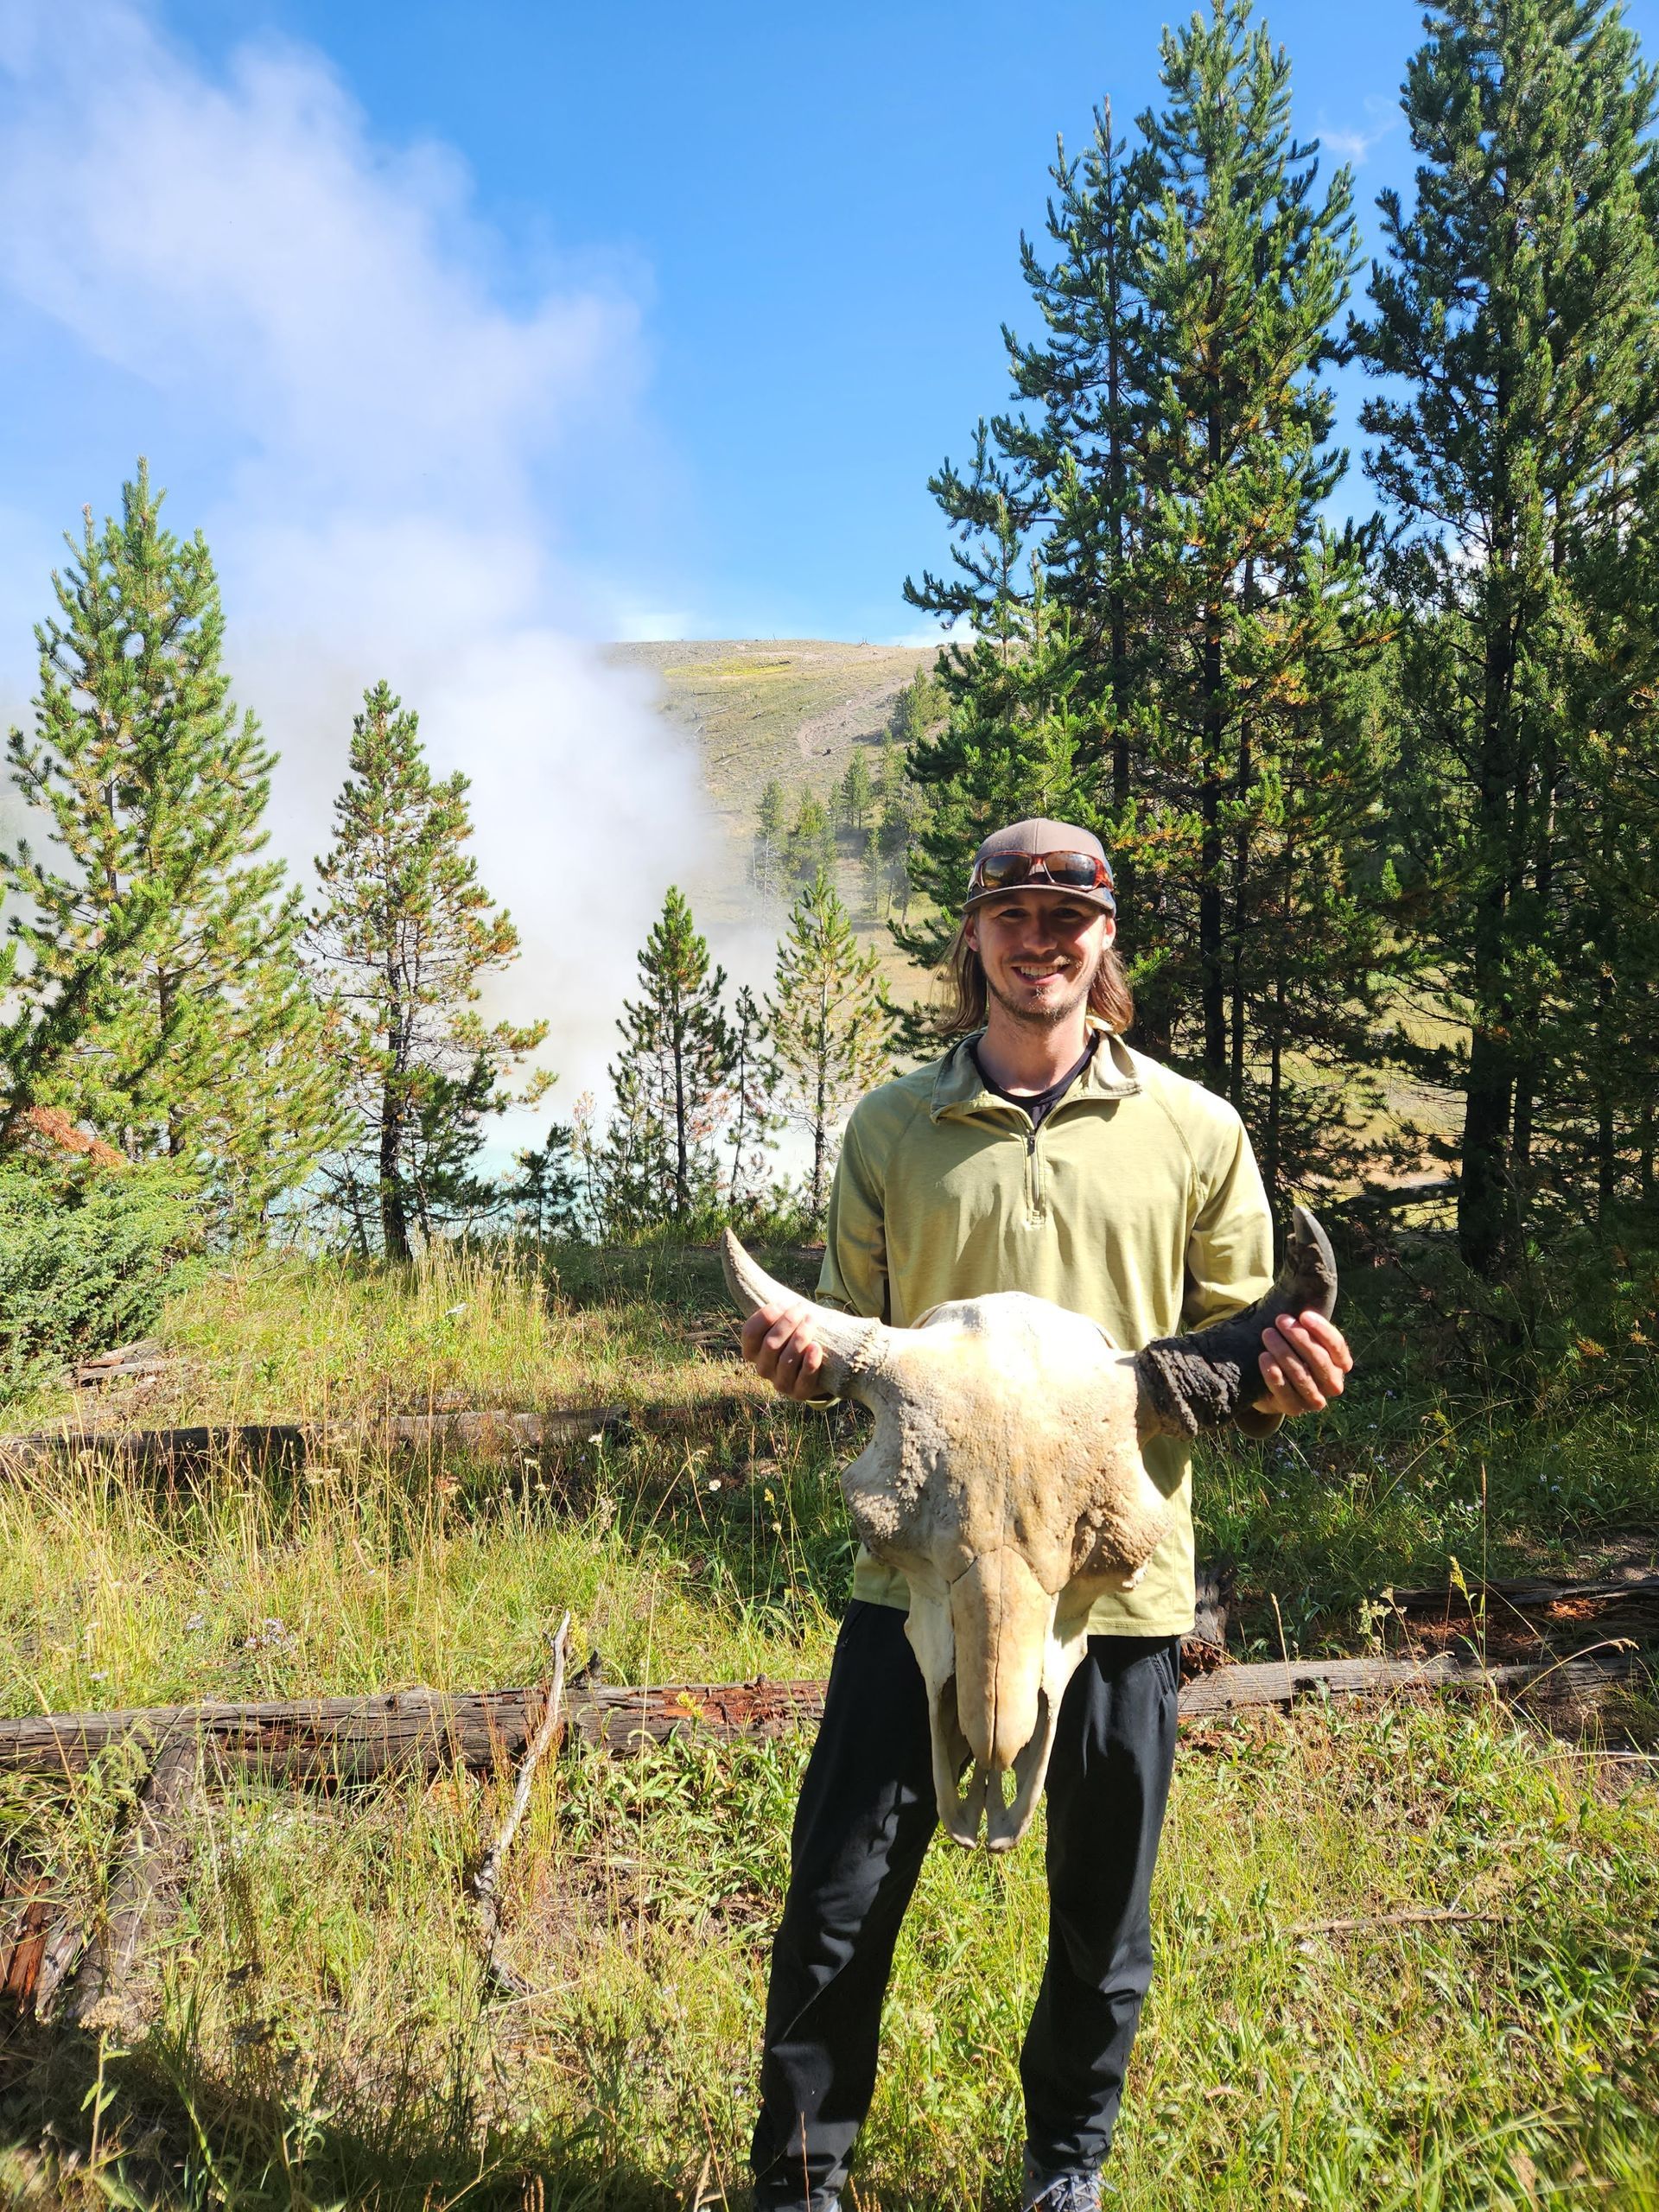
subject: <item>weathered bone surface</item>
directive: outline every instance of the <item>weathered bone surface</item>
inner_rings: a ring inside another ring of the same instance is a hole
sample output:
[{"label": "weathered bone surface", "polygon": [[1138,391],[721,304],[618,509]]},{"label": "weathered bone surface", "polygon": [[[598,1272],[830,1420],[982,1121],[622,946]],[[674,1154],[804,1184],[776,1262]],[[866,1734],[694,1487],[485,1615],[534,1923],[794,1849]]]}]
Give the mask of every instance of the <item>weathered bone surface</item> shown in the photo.
[{"label": "weathered bone surface", "polygon": [[1142,1446],[1160,1432],[1189,1436],[1230,1418],[1255,1376],[1262,1329],[1284,1311],[1334,1310],[1337,1271],[1327,1238],[1311,1216],[1298,1207],[1279,1285],[1255,1306],[1215,1328],[1124,1354],[1092,1320],[1024,1294],[1006,1293],[940,1305],[915,1328],[895,1328],[804,1301],[763,1272],[728,1231],[721,1249],[728,1287],[747,1315],[762,1306],[806,1304],[825,1356],[825,1389],[861,1401],[875,1415],[874,1439],[841,1478],[856,1528],[871,1553],[904,1573],[912,1592],[907,1631],[927,1687],[936,1789],[942,1823],[957,1841],[1004,1851],[1024,1834],[1042,1789],[1064,1691],[1085,1651],[1089,1609],[1103,1592],[1134,1587],[1169,1522],[1166,1500],[1143,1465]]}]

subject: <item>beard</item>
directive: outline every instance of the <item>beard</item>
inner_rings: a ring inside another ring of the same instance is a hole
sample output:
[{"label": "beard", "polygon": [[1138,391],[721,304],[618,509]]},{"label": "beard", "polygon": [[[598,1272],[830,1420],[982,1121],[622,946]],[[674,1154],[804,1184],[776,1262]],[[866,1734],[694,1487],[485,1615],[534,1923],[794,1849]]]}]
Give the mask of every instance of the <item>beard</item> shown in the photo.
[{"label": "beard", "polygon": [[988,994],[1011,1019],[1023,1025],[1047,1030],[1068,1021],[1087,1001],[1093,982],[1093,971],[1075,979],[1072,987],[1049,1002],[1035,1005],[1015,1000],[997,985],[988,969],[983,969]]}]

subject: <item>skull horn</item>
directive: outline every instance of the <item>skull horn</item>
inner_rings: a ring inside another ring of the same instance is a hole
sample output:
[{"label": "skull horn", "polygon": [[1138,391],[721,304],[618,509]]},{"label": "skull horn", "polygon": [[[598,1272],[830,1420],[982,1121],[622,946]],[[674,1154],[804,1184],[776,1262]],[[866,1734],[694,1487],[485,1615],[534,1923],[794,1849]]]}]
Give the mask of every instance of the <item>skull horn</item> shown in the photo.
[{"label": "skull horn", "polygon": [[755,1262],[728,1228],[721,1236],[721,1262],[727,1285],[736,1304],[747,1317],[764,1306],[804,1306],[814,1332],[826,1354],[821,1374],[828,1395],[860,1394],[856,1388],[860,1377],[878,1362],[880,1343],[887,1332],[880,1321],[855,1317],[813,1302],[769,1276]]},{"label": "skull horn", "polygon": [[1142,1438],[1162,1431],[1190,1437],[1230,1420],[1241,1403],[1256,1394],[1262,1332],[1282,1314],[1315,1310],[1329,1319],[1335,1309],[1338,1280],[1335,1259],[1328,1236],[1309,1211],[1298,1205],[1294,1214],[1282,1266],[1274,1289],[1251,1307],[1205,1330],[1148,1344],[1135,1361],[1140,1391],[1140,1428]]}]

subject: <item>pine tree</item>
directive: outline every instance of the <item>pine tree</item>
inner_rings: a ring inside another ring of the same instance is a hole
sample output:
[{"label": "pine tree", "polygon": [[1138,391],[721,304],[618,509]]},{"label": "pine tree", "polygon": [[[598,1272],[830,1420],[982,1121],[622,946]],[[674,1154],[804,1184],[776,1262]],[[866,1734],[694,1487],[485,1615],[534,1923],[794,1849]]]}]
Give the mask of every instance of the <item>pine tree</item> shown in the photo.
[{"label": "pine tree", "polygon": [[0,859],[0,883],[20,901],[10,922],[16,1003],[0,1037],[5,1080],[0,1145],[35,1103],[58,1105],[137,1159],[162,1156],[213,1192],[232,1230],[256,1230],[276,1198],[302,1179],[334,1129],[334,1103],[316,1048],[321,1019],[296,959],[302,915],[281,861],[257,859],[268,839],[262,824],[274,760],[251,714],[238,714],[222,664],[225,620],[211,556],[200,533],[186,543],[161,526],[162,499],[143,461],[123,492],[122,516],[95,530],[90,509],[68,569],[52,577],[58,613],[38,627],[40,683],[33,736],[14,729],[8,747],[13,783],[45,820],[61,862],[22,842]]},{"label": "pine tree", "polygon": [[697,932],[689,905],[677,887],[670,887],[662,912],[639,956],[639,998],[625,1003],[618,1025],[624,1049],[608,1070],[616,1103],[607,1140],[602,1169],[607,1215],[615,1228],[636,1232],[671,1223],[683,1230],[715,1200],[719,1182],[716,1140],[727,1110],[734,1050],[731,1031],[721,1004],[727,978],[722,968],[710,963],[707,941]]},{"label": "pine tree", "polygon": [[1351,177],[1339,168],[1320,199],[1315,149],[1297,143],[1290,124],[1290,64],[1242,0],[1216,0],[1211,17],[1165,35],[1160,70],[1166,104],[1141,118],[1149,188],[1138,230],[1140,290],[1148,369],[1140,463],[1146,482],[1132,563],[1147,646],[1135,679],[1143,713],[1140,819],[1118,828],[1140,903],[1129,926],[1134,944],[1154,916],[1158,934],[1146,992],[1163,1032],[1252,1122],[1273,1195],[1282,1174],[1337,1166],[1346,1144],[1333,1087],[1323,1086],[1313,1111],[1292,1113],[1285,1091],[1293,1049],[1361,1069],[1382,1050],[1370,1015],[1382,950],[1382,912],[1365,893],[1381,768],[1375,722],[1353,692],[1381,639],[1364,594],[1363,542],[1325,529],[1319,514],[1345,467],[1329,442],[1334,402],[1317,377],[1355,260]]},{"label": "pine tree", "polygon": [[889,741],[901,749],[926,736],[944,711],[945,701],[942,686],[932,674],[918,669],[895,698],[884,744]]},{"label": "pine tree", "polygon": [[772,994],[766,1002],[783,1103],[790,1118],[809,1133],[814,1148],[808,1193],[811,1219],[821,1223],[827,1201],[836,1128],[857,1099],[890,1069],[893,1020],[881,986],[875,956],[858,950],[848,916],[823,869],[791,909],[788,933],[780,944]]},{"label": "pine tree", "polygon": [[[365,1249],[376,1236],[390,1260],[408,1261],[415,1224],[429,1237],[489,1201],[473,1171],[486,1116],[515,1102],[502,1084],[517,1062],[543,1040],[547,1025],[485,1024],[475,1010],[483,977],[510,964],[519,951],[517,929],[479,880],[464,774],[435,779],[419,740],[418,719],[382,682],[365,691],[363,710],[353,719],[347,779],[334,803],[335,842],[315,865],[323,896],[307,933],[310,956],[334,1014],[329,1053],[353,1108],[356,1132],[329,1171],[338,1205],[352,1217]],[[538,1077],[522,1096],[532,1100],[548,1087]]]},{"label": "pine tree", "polygon": [[757,825],[753,852],[752,874],[755,887],[765,895],[777,891],[786,831],[786,805],[782,785],[775,777],[767,781],[757,809]]},{"label": "pine tree", "polygon": [[1656,86],[1617,8],[1601,0],[1440,0],[1408,68],[1403,103],[1420,161],[1414,207],[1382,195],[1388,260],[1372,270],[1373,319],[1355,334],[1370,367],[1389,383],[1364,408],[1370,472],[1408,530],[1387,581],[1407,614],[1401,661],[1406,774],[1402,779],[1402,846],[1413,866],[1405,889],[1454,1012],[1469,1024],[1458,1224],[1464,1258],[1480,1271],[1501,1270],[1516,1255],[1525,1204],[1535,1180],[1535,1109],[1563,1044],[1561,1013],[1583,1014],[1560,963],[1563,946],[1581,943],[1581,870],[1598,855],[1594,767],[1580,758],[1571,712],[1590,613],[1584,581],[1625,529],[1659,410],[1654,338],[1656,172],[1649,139]]},{"label": "pine tree", "polygon": [[895,804],[901,802],[908,788],[905,770],[905,754],[889,728],[883,735],[875,782],[876,802],[884,817]]},{"label": "pine tree", "polygon": [[730,1165],[726,1182],[730,1212],[741,1218],[760,1192],[766,1162],[766,1144],[779,1122],[774,1103],[779,1072],[768,1050],[769,1036],[765,1014],[752,988],[746,984],[738,992],[731,1020],[728,1095]]},{"label": "pine tree", "polygon": [[1659,455],[1653,456],[1634,486],[1630,512],[1573,563],[1573,586],[1586,618],[1572,660],[1573,681],[1563,723],[1572,737],[1571,847],[1556,911],[1547,918],[1555,957],[1553,1019],[1547,1030],[1551,1113],[1539,1116],[1554,1143],[1560,1186],[1575,1189],[1579,1160],[1594,1160],[1594,1211],[1603,1228],[1623,1195],[1650,1206],[1657,1196],[1655,1148],[1659,1145],[1659,898],[1653,859],[1659,848]]},{"label": "pine tree", "polygon": [[[1115,137],[1108,110],[1083,161],[1056,163],[1052,266],[1024,245],[1024,270],[1046,329],[1038,344],[1006,335],[1021,413],[980,426],[970,473],[944,469],[931,484],[957,537],[957,577],[906,588],[915,603],[970,620],[976,636],[941,661],[950,715],[907,762],[930,803],[912,868],[938,911],[894,932],[919,961],[937,958],[950,932],[974,847],[988,830],[1020,813],[1056,815],[1097,830],[1112,851],[1147,1046],[1187,1060],[1247,1115],[1274,1179],[1338,1164],[1353,1134],[1334,1095],[1333,1069],[1377,1058],[1376,1001],[1388,880],[1376,853],[1382,728],[1369,700],[1367,664],[1381,640],[1364,593],[1363,541],[1327,532],[1319,517],[1344,465],[1328,448],[1332,401],[1316,379],[1347,284],[1354,240],[1345,171],[1319,197],[1313,156],[1290,132],[1288,63],[1252,22],[1246,0],[1224,0],[1162,46],[1163,106],[1140,118],[1134,149]],[[1312,1077],[1312,1095],[1294,1096],[1292,1073]]]},{"label": "pine tree", "polygon": [[874,798],[874,786],[867,758],[861,747],[855,746],[839,787],[838,796],[842,818],[845,827],[855,834],[862,832]]},{"label": "pine tree", "polygon": [[513,1155],[520,1175],[503,1193],[519,1233],[539,1244],[550,1237],[579,1234],[581,1221],[581,1199],[575,1127],[555,1120],[541,1146],[524,1148]]},{"label": "pine tree", "polygon": [[886,888],[886,870],[883,855],[881,829],[878,822],[873,821],[866,832],[863,853],[865,901],[871,919],[877,922],[881,918],[883,893]]},{"label": "pine tree", "polygon": [[817,873],[833,873],[836,854],[834,827],[830,812],[820,798],[806,787],[800,793],[795,821],[785,840],[786,872],[791,884],[808,885]]}]

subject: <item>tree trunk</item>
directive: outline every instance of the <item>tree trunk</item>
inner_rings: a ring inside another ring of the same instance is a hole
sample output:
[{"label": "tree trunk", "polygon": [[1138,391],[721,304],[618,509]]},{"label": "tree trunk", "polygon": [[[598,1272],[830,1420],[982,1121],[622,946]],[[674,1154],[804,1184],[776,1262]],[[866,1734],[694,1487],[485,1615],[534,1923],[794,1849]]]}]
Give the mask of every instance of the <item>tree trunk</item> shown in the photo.
[{"label": "tree trunk", "polygon": [[386,1257],[397,1263],[407,1263],[412,1256],[408,1230],[406,1197],[403,1183],[401,1154],[404,1113],[400,1084],[396,1077],[389,1076],[384,1087],[378,1153],[380,1213],[383,1240]]},{"label": "tree trunk", "polygon": [[[1516,1085],[1506,954],[1515,786],[1510,717],[1516,645],[1507,591],[1502,607],[1485,612],[1484,680],[1477,806],[1478,845],[1483,877],[1478,890],[1474,918],[1471,982],[1474,1016],[1461,1151],[1459,1231],[1460,1255],[1472,1271],[1490,1276],[1500,1272],[1513,1253],[1514,1210],[1508,1165]],[[1494,556],[1507,585],[1507,555],[1497,550]]]},{"label": "tree trunk", "polygon": [[675,1007],[672,1045],[675,1110],[675,1179],[674,1214],[683,1224],[690,1209],[689,1177],[689,1153],[685,1096],[683,1017],[677,1001]]}]

